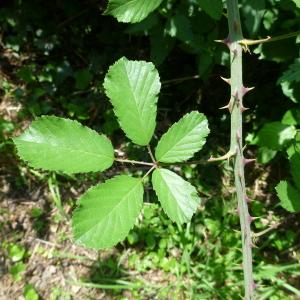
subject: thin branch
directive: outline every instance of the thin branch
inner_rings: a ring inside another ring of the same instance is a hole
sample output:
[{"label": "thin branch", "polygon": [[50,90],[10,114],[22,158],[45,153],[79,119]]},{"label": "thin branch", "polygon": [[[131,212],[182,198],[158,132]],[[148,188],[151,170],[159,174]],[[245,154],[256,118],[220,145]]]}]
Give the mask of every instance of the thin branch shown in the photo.
[{"label": "thin branch", "polygon": [[199,165],[205,165],[207,164],[207,160],[196,160],[194,161],[181,162],[171,163],[159,163],[159,165],[169,165],[167,166],[173,165],[177,165],[175,166],[182,165],[194,165],[192,164]]},{"label": "thin branch", "polygon": [[155,165],[151,167],[144,176],[143,175],[142,181],[157,167]]},{"label": "thin branch", "polygon": [[199,79],[200,77],[199,75],[195,75],[193,76],[189,76],[178,78],[162,81],[162,84],[168,84],[182,82],[190,80]]},{"label": "thin branch", "polygon": [[253,238],[257,238],[273,230],[274,229],[275,229],[281,225],[283,223],[276,223],[261,231],[257,233],[253,233],[252,236]]},{"label": "thin branch", "polygon": [[145,162],[141,161],[131,160],[116,158],[115,161],[122,163],[137,164],[139,165],[152,166],[150,167],[154,166],[154,163]]},{"label": "thin branch", "polygon": [[157,163],[152,152],[150,145],[147,145],[148,152],[150,156],[153,163],[156,164]]}]

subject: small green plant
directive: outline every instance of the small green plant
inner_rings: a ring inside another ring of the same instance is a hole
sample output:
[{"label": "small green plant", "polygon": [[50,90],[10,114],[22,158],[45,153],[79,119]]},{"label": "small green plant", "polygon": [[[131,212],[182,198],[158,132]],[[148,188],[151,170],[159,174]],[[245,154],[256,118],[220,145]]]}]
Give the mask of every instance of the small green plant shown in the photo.
[{"label": "small green plant", "polygon": [[64,172],[68,174],[103,171],[111,167],[114,162],[126,163],[146,166],[150,168],[142,178],[136,178],[126,175],[117,176],[89,189],[78,201],[78,206],[73,215],[73,227],[74,237],[77,243],[96,249],[111,247],[124,239],[132,228],[142,208],[143,202],[143,180],[152,173],[152,181],[153,187],[164,210],[173,222],[180,224],[188,222],[196,211],[200,201],[196,188],[177,174],[166,168],[168,164],[186,161],[202,148],[209,132],[207,119],[204,115],[196,111],[186,114],[165,133],[159,141],[153,154],[149,145],[156,126],[157,101],[160,88],[160,81],[158,73],[153,64],[142,61],[131,61],[121,57],[109,70],[104,81],[105,91],[112,104],[120,125],[127,136],[131,141],[138,145],[147,147],[151,161],[147,162],[135,161],[114,157],[114,150],[111,142],[107,137],[92,130],[75,121],[53,116],[43,116],[33,121],[31,125],[20,137],[14,138],[14,142],[17,148],[19,156],[32,167],[47,170]]},{"label": "small green plant", "polygon": [[[53,171],[60,171],[68,174],[87,172],[99,172],[110,168],[114,162],[142,165],[149,168],[143,177],[136,178],[125,175],[119,175],[88,190],[78,201],[78,206],[73,215],[73,228],[75,240],[80,244],[97,249],[110,247],[123,240],[133,226],[141,210],[143,201],[143,182],[152,172],[152,184],[163,209],[173,222],[180,224],[190,221],[200,202],[196,188],[165,166],[186,161],[202,148],[209,131],[205,115],[195,111],[187,114],[169,129],[160,139],[153,155],[150,145],[156,125],[157,100],[160,89],[159,75],[153,64],[141,61],[130,61],[122,57],[109,69],[104,82],[104,89],[112,104],[119,123],[126,135],[133,143],[147,148],[149,155],[149,161],[136,161],[115,156],[112,144],[108,138],[74,121],[52,116],[44,116],[36,119],[25,133],[14,140],[20,157],[33,167]],[[239,12],[239,2],[235,0],[226,0],[229,33],[227,38],[221,41],[229,48],[230,56],[222,56],[222,60],[229,62],[231,71],[230,78],[225,80],[231,87],[229,103],[222,108],[228,109],[231,117],[231,131],[229,152],[223,156],[209,161],[232,160],[234,167],[235,184],[241,228],[245,295],[245,299],[254,299],[255,286],[252,269],[252,238],[256,236],[251,232],[250,225],[253,220],[248,211],[249,198],[246,193],[244,170],[245,165],[254,159],[244,159],[243,130],[243,114],[246,109],[243,104],[243,98],[251,88],[244,87],[242,61],[243,50],[249,51],[248,46],[283,39],[300,33],[257,40],[244,39]],[[128,31],[150,31],[151,55],[158,65],[164,60],[173,47],[172,38],[176,37],[190,52],[199,54],[199,73],[201,77],[213,64],[212,51],[207,45],[217,37],[219,30],[213,33],[203,32],[199,40],[190,29],[192,23],[186,15],[176,12],[173,16],[169,9],[177,1],[170,1],[162,10],[162,15],[168,16],[168,21],[163,29],[153,25],[157,20],[151,18],[151,13],[162,4],[163,0],[154,0],[142,1],[110,0],[105,14],[115,16],[119,22],[132,23],[144,22],[139,29],[133,25]],[[291,158],[291,170],[295,188],[287,181],[280,182],[277,191],[283,207],[295,213],[300,210],[296,201],[299,197],[299,155],[294,154],[291,142],[298,134],[295,125],[299,123],[299,116],[290,113],[282,121],[265,124],[258,135],[258,142],[253,142],[264,148],[261,152],[264,161],[272,159],[283,146],[291,146],[287,151]],[[279,80],[285,95],[297,103],[297,98],[292,87],[299,82],[298,59]],[[191,1],[214,20],[220,20],[223,13],[223,5],[221,0],[197,0]],[[88,88],[94,76],[89,69],[83,69],[75,73],[75,86],[79,91]],[[259,21],[252,24],[250,12],[245,23],[249,34],[256,34]],[[265,28],[270,27],[276,19],[276,10],[266,12]],[[250,8],[255,15],[255,7],[260,6],[243,0],[242,5],[245,13]],[[198,26],[197,16],[193,20],[194,28],[207,27],[206,20]],[[51,81],[51,76],[40,75],[40,82]],[[132,232],[128,238],[129,243],[134,243],[136,238]],[[23,79],[29,82],[33,79],[23,71]],[[218,227],[208,220],[205,224],[208,227]],[[209,41],[205,44],[206,35],[211,35]],[[188,9],[188,17],[193,10],[198,8]],[[81,111],[77,112],[68,114],[78,116]],[[265,51],[256,49],[263,56]],[[56,194],[57,204],[61,200]],[[201,48],[201,54],[194,50]],[[41,91],[36,90],[37,98]],[[87,119],[85,114],[80,119]],[[108,122],[108,126],[115,127]]]}]

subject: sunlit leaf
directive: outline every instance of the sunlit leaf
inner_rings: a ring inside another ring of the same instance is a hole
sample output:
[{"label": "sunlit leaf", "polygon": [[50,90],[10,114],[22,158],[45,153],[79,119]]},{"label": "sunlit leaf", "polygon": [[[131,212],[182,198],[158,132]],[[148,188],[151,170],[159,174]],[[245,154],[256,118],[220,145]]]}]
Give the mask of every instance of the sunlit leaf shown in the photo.
[{"label": "sunlit leaf", "polygon": [[193,156],[195,152],[199,151],[202,148],[206,141],[206,137],[209,133],[208,124],[206,117],[202,114],[196,111],[192,111],[194,112],[189,113],[184,116],[176,123],[172,125],[169,129],[161,138],[156,148],[155,152],[155,156],[158,161],[169,163],[185,161]]},{"label": "sunlit leaf", "polygon": [[147,145],[151,139],[156,125],[157,101],[160,88],[160,83],[159,74],[152,63],[141,61],[130,61],[123,57],[110,67],[104,82],[104,86],[106,93],[114,107],[114,111],[117,117],[121,127],[127,136],[129,138],[135,143],[141,145]]},{"label": "sunlit leaf", "polygon": [[196,189],[191,184],[175,173],[169,170],[161,168],[157,168],[153,173],[152,177],[152,181],[153,187],[162,206],[164,210],[171,220],[176,223],[181,224],[190,221],[191,217],[195,213],[200,202],[200,198],[198,197]]},{"label": "sunlit leaf", "polygon": [[119,22],[132,23],[140,22],[144,19],[161,4],[162,0],[129,0],[131,1],[125,0],[109,0],[107,10],[106,8],[105,14],[114,16]]},{"label": "sunlit leaf", "polygon": [[137,218],[142,207],[143,199],[143,188],[141,179],[139,179],[124,175],[120,175],[90,189],[79,199],[78,208],[74,211],[73,218],[73,231],[76,242],[91,248],[99,249],[112,247],[125,238],[134,225]]},{"label": "sunlit leaf", "polygon": [[102,171],[110,167],[114,160],[114,151],[110,141],[105,135],[100,135],[91,129],[80,124],[79,122],[53,116],[43,116],[33,121],[28,129],[20,136],[13,139],[18,151],[18,155],[32,167],[55,171],[61,171],[67,173],[75,173],[97,171]]}]

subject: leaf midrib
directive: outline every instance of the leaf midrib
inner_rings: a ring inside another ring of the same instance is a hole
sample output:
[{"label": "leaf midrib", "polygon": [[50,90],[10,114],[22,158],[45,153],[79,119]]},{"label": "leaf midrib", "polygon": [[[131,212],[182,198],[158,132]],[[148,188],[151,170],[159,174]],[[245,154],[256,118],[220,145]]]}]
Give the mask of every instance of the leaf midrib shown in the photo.
[{"label": "leaf midrib", "polygon": [[[170,147],[168,150],[166,150],[159,160],[159,161],[163,159],[167,154],[169,152],[175,147],[182,142],[182,140],[188,136],[196,127],[202,123],[202,120],[201,123],[200,123],[195,126],[179,140],[177,140],[179,141],[171,146]],[[199,141],[200,143],[200,140]]]},{"label": "leaf midrib", "polygon": [[185,214],[183,209],[182,208],[178,203],[180,203],[176,200],[176,196],[173,193],[171,189],[170,190],[169,186],[164,178],[164,176],[163,176],[161,171],[163,170],[158,170],[164,183],[165,183],[168,188],[168,189],[170,192],[170,193],[175,200],[175,203],[177,203],[177,208],[176,210],[178,214],[178,207],[180,211],[179,214],[179,216],[181,211],[182,212],[184,216],[184,218],[183,218],[180,216],[178,217],[181,219],[182,219],[186,220],[187,218],[186,214]]},{"label": "leaf midrib", "polygon": [[[142,129],[143,129],[142,131],[143,139],[148,139],[147,133],[147,128],[145,128],[143,122],[141,112],[139,111],[137,103],[138,103],[138,100],[133,90],[127,69],[126,62],[124,62],[124,67],[126,75],[126,80],[127,80],[130,92],[131,95],[132,93],[132,97],[134,100],[134,106],[137,113],[139,122]],[[147,77],[148,79],[148,76]]]}]

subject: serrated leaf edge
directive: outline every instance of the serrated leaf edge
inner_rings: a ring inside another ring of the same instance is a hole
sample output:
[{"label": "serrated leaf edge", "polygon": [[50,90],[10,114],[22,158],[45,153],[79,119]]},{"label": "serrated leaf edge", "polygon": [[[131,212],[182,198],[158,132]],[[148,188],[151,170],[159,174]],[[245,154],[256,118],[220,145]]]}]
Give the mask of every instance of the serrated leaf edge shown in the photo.
[{"label": "serrated leaf edge", "polygon": [[[161,89],[161,79],[159,73],[156,68],[154,64],[152,62],[148,62],[143,60],[130,60],[128,59],[124,56],[120,58],[110,66],[106,73],[103,84],[106,96],[107,96],[109,100],[111,98],[107,95],[105,85],[107,81],[106,77],[107,75],[122,59],[128,62],[142,63],[148,65],[150,65],[152,69],[151,70],[150,72],[156,71],[157,73],[159,85],[159,90],[157,94],[155,96],[156,99],[154,104],[156,108],[155,110],[157,115],[157,104],[159,96],[159,93]],[[122,130],[127,138],[134,143],[139,145],[142,146],[146,146],[151,140],[153,136],[155,129],[155,127],[151,137],[149,142],[144,144],[139,144],[133,141],[133,139],[129,137],[127,133],[123,129],[123,124],[124,124],[117,113],[117,110],[110,100],[111,105],[112,103],[114,113],[119,123]],[[128,80],[130,82],[129,77]]]},{"label": "serrated leaf edge", "polygon": [[[54,170],[46,169],[42,167],[40,167],[34,166],[30,160],[26,159],[24,159],[20,156],[19,149],[18,141],[22,135],[26,132],[33,123],[37,122],[41,119],[47,119],[48,117],[58,119],[68,120],[88,129],[89,130],[103,137],[109,141],[111,144],[111,141],[106,135],[101,133],[101,134],[89,127],[82,124],[76,120],[71,119],[62,117],[58,117],[54,115],[41,115],[32,121],[29,126],[23,132],[23,133],[16,137],[12,138],[14,144],[17,150],[16,154],[21,161],[25,162],[28,166],[32,168],[37,169],[44,171],[50,171],[61,172],[68,175],[72,174],[89,173],[93,173],[100,172],[99,170],[95,170],[82,172],[67,172],[64,170],[58,168]],[[113,165],[115,157],[113,155],[112,159],[112,163],[111,166],[107,168],[107,169],[111,167]],[[112,158],[105,155],[102,155],[110,158]],[[72,148],[68,150],[72,151]],[[80,151],[83,152],[85,151]]]},{"label": "serrated leaf edge", "polygon": [[[117,175],[113,177],[108,179],[101,183],[93,186],[86,190],[83,195],[81,195],[79,199],[77,201],[76,207],[73,211],[72,213],[72,217],[79,209],[80,211],[80,207],[82,199],[83,196],[97,188],[100,185],[104,184],[109,181],[112,181],[118,178],[123,177],[130,177],[138,180],[139,179],[133,189],[135,189],[138,184],[142,183],[143,186],[143,182],[141,178],[138,178],[126,175]],[[120,242],[124,241],[127,236],[132,229],[134,228],[135,224],[134,222],[133,224],[125,235],[125,236],[120,239],[117,243],[111,245],[104,248],[100,248],[100,249],[104,249],[112,247],[116,245]],[[78,245],[82,245],[86,247],[84,243],[80,241],[75,240],[75,243]],[[143,200],[139,208],[139,214],[140,214],[143,207]],[[72,219],[72,232],[74,232],[74,224]],[[89,247],[87,248],[99,250],[99,248],[95,247]],[[93,228],[98,225],[98,224],[91,227]],[[130,194],[130,193],[131,192],[127,193]],[[91,230],[90,228],[89,232]]]},{"label": "serrated leaf edge", "polygon": [[[206,141],[206,137],[209,135],[210,131],[209,127],[208,126],[208,121],[205,115],[204,114],[197,111],[192,111],[188,113],[187,113],[176,122],[173,123],[168,129],[161,137],[157,144],[156,148],[158,147],[159,143],[163,140],[164,136],[168,134],[172,129],[172,127],[173,127],[179,124],[177,123],[183,122],[184,119],[188,118],[191,114],[195,114],[195,113],[199,115],[204,116],[203,122],[207,122],[206,123],[207,134],[204,137]],[[191,157],[197,152],[201,150],[205,144],[206,142],[205,140],[204,142],[200,149],[196,151],[193,152]],[[161,157],[158,161],[161,162],[163,162]],[[185,138],[184,136],[180,141]],[[190,159],[189,157],[188,159],[182,161],[184,161]],[[180,160],[176,162],[181,162],[181,160]],[[156,159],[158,158],[156,157],[155,157]],[[167,152],[164,154],[165,155]]]}]

